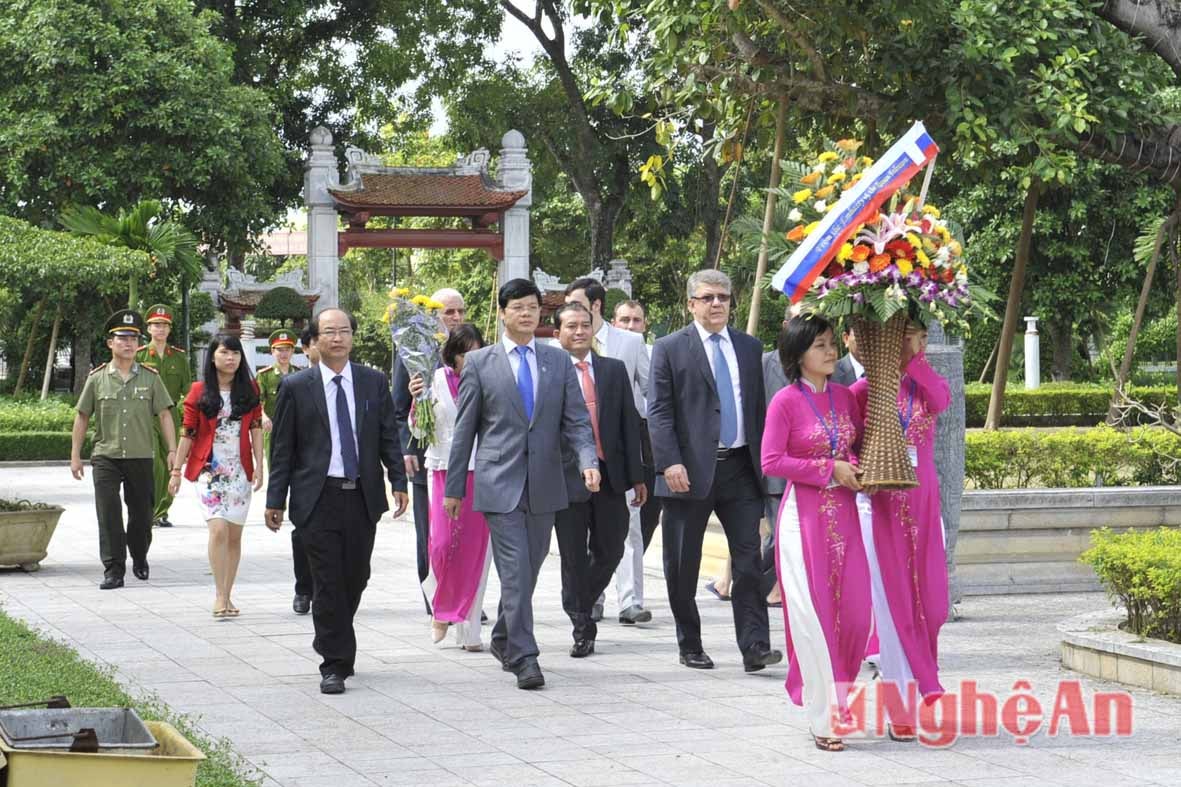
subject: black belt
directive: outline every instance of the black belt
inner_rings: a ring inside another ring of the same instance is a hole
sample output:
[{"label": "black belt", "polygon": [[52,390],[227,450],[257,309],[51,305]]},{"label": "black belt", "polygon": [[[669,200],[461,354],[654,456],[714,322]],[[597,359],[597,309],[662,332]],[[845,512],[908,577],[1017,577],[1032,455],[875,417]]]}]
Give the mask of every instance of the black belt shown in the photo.
[{"label": "black belt", "polygon": [[747,446],[737,446],[739,447],[725,448],[718,448],[716,453],[717,461],[721,461],[733,458],[741,457],[747,450]]},{"label": "black belt", "polygon": [[325,483],[327,487],[340,489],[346,491],[353,491],[358,489],[358,481],[341,477],[327,477]]}]

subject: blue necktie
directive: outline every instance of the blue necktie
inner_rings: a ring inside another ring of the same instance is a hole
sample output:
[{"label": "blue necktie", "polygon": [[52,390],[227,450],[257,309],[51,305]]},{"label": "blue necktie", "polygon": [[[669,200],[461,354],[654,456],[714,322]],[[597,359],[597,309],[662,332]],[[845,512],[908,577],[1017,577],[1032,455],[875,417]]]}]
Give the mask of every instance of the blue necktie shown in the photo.
[{"label": "blue necktie", "polygon": [[720,443],[725,447],[729,447],[737,440],[737,410],[729,367],[721,348],[721,334],[714,334],[709,337],[714,345],[713,351],[714,357],[714,373],[720,404]]},{"label": "blue necktie", "polygon": [[345,477],[351,480],[356,480],[359,476],[357,450],[345,392],[343,387],[344,381],[343,375],[338,374],[333,379],[337,389],[335,404],[339,435],[341,443],[341,455]]},{"label": "blue necktie", "polygon": [[531,421],[534,407],[534,395],[532,374],[528,360],[528,353],[530,349],[527,345],[515,348],[520,357],[520,362],[517,379],[517,386],[522,399],[527,419]]}]

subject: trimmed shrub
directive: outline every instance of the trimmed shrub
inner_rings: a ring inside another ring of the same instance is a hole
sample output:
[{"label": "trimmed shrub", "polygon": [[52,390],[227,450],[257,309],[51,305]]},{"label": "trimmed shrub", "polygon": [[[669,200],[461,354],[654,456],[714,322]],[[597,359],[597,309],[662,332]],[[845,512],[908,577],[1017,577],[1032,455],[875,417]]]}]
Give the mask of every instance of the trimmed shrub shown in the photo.
[{"label": "trimmed shrub", "polygon": [[[1112,385],[1092,384],[1051,383],[1034,390],[1012,389],[1006,390],[1002,420],[1004,425],[1025,426],[1092,426],[1105,421],[1112,394]],[[967,427],[982,427],[986,418],[992,386],[973,383],[965,387],[965,413]],[[1128,394],[1149,406],[1177,402],[1176,387],[1145,387],[1131,386]]]},{"label": "trimmed shrub", "polygon": [[281,323],[310,318],[311,314],[311,309],[304,297],[290,287],[276,287],[265,294],[260,300],[254,312],[254,318],[260,320],[274,320]]},{"label": "trimmed shrub", "polygon": [[965,447],[965,470],[967,483],[979,489],[1077,487],[1097,486],[1175,485],[1181,483],[1181,463],[1172,461],[1172,457],[1181,458],[1181,438],[1161,428],[1138,427],[1125,432],[1102,425],[1089,429],[1067,429],[1059,431],[1041,431],[1029,429],[967,433]]},{"label": "trimmed shrub", "polygon": [[1118,534],[1105,527],[1091,533],[1091,547],[1079,559],[1094,568],[1099,579],[1113,600],[1118,600],[1128,611],[1127,629],[1140,636],[1161,639],[1181,644],[1181,529],[1162,527],[1157,530],[1130,531]]},{"label": "trimmed shrub", "polygon": [[[33,461],[70,460],[71,432],[44,431],[25,431],[21,432],[0,432],[0,461]],[[84,458],[89,458],[93,445],[93,437],[87,434],[82,453]]]},{"label": "trimmed shrub", "polygon": [[[72,405],[60,399],[34,400],[19,400],[5,399],[0,401],[0,433],[23,432],[68,432],[73,428],[74,412]],[[5,458],[0,452],[0,458]]]}]

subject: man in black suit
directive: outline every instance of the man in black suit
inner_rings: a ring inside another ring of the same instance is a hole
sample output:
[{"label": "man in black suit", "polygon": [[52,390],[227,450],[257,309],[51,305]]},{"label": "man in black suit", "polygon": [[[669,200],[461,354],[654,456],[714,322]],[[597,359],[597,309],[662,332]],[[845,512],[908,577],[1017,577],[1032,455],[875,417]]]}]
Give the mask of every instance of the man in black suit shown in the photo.
[{"label": "man in black suit", "polygon": [[369,577],[377,521],[389,507],[381,473],[384,464],[397,506],[395,518],[407,509],[406,477],[388,382],[383,373],[349,361],[356,324],[354,317],[339,309],[326,309],[313,319],[312,334],[320,354],[320,364],[284,378],[279,389],[272,432],[271,475],[267,491],[266,525],[273,531],[280,530],[290,491],[290,520],[300,532],[314,580],[313,620],[315,631],[313,646],[322,658],[320,691],[327,694],[344,693],[345,679],[354,673],[356,642],[353,619]]},{"label": "man in black suit", "polygon": [[732,290],[729,278],[718,270],[701,270],[688,277],[688,307],[695,320],[687,327],[657,341],[653,349],[648,419],[657,476],[655,493],[664,499],[664,566],[669,599],[676,623],[681,663],[690,668],[711,669],[714,664],[702,647],[699,616],[695,600],[704,534],[711,514],[716,512],[726,534],[732,565],[731,599],[737,639],[747,673],[781,661],[781,651],[771,649],[767,608],[760,587],[760,541],[758,528],[763,508],[764,482],[761,470],[761,443],[766,407],[761,360],[762,346],[755,338],[728,327]]},{"label": "man in black suit", "polygon": [[843,328],[842,334],[847,353],[837,363],[831,380],[836,383],[847,386],[851,386],[864,376],[864,368],[858,359],[856,339],[849,323],[847,321]]},{"label": "man in black suit", "polygon": [[574,643],[569,655],[579,659],[593,654],[597,630],[592,607],[609,582],[623,554],[630,522],[626,492],[634,491],[633,506],[642,506],[647,496],[642,463],[640,433],[641,421],[635,404],[628,370],[622,361],[592,353],[592,314],[579,302],[568,302],[555,313],[556,337],[574,363],[594,434],[601,478],[599,491],[593,493],[578,483],[582,477],[576,453],[564,439],[563,458],[571,505],[555,515],[555,527],[560,550],[563,606],[572,621]]},{"label": "man in black suit", "polygon": [[[410,377],[400,355],[395,355],[392,373],[392,389],[398,430],[405,471],[413,487],[412,504],[416,535],[416,557],[419,583],[425,582],[429,572],[428,544],[429,540],[429,507],[427,475],[424,460],[424,447],[412,439],[409,424],[412,399],[409,389]],[[432,299],[444,305],[440,315],[445,328],[450,331],[465,321],[466,307],[462,295],[454,289],[443,288],[430,295]],[[424,590],[423,597],[427,615],[431,614],[430,603]]]}]

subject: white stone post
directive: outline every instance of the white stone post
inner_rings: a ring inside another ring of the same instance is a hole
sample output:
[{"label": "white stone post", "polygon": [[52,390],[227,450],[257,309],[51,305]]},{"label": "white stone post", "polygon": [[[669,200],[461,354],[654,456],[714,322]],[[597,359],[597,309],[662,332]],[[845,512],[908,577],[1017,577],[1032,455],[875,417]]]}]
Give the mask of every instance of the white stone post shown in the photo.
[{"label": "white stone post", "polygon": [[311,153],[305,164],[304,196],[308,211],[307,247],[309,287],[321,293],[314,307],[314,313],[339,306],[338,269],[338,211],[328,189],[339,185],[338,163],[334,151],[332,135],[325,127],[319,126],[310,133]]},{"label": "white stone post", "polygon": [[1023,318],[1027,324],[1024,342],[1025,366],[1025,389],[1030,390],[1040,388],[1040,339],[1036,324],[1038,318],[1030,315]]},{"label": "white stone post", "polygon": [[529,210],[532,200],[531,164],[528,158],[523,135],[518,130],[510,130],[503,135],[499,167],[500,187],[507,190],[528,190],[527,194],[504,214],[501,229],[504,241],[504,257],[498,267],[498,285],[515,278],[530,278],[530,237]]}]

